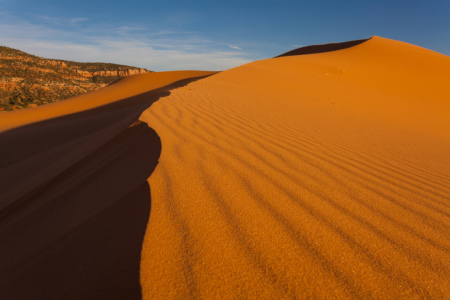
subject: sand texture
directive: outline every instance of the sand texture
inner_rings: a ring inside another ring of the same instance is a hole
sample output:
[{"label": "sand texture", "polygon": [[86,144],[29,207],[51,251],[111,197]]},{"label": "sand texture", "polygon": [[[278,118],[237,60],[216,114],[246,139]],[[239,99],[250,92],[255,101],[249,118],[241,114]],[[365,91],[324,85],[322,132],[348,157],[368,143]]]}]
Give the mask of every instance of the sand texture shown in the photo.
[{"label": "sand texture", "polygon": [[9,129],[0,134],[0,300],[30,299],[140,299],[139,270],[141,248],[151,206],[150,188],[146,180],[155,168],[161,151],[160,139],[156,132],[138,120],[139,115],[159,98],[170,94],[170,90],[211,73],[205,72],[165,72],[129,77],[107,88],[75,98],[27,110],[0,114],[0,129]]},{"label": "sand texture", "polygon": [[450,299],[450,57],[412,45],[378,37],[348,44],[308,48],[270,59],[255,62],[219,73],[188,71],[155,73],[133,76],[93,93],[33,109],[0,114],[0,299],[141,299],[199,299],[400,299]]},{"label": "sand texture", "polygon": [[144,112],[141,117],[161,137],[162,151],[159,163],[149,180],[152,191],[152,209],[142,252],[141,277],[144,299],[292,299],[375,298],[380,299],[447,298],[450,294],[450,150],[450,97],[448,92],[450,58],[416,46],[377,37],[345,50],[308,55],[288,56],[255,62],[211,76],[176,90]]}]

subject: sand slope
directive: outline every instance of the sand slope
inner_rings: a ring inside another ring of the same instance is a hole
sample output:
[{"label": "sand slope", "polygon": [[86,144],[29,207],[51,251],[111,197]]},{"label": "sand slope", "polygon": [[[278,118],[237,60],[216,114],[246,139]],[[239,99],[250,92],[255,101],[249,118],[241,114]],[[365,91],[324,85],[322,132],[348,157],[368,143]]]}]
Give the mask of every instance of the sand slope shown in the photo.
[{"label": "sand slope", "polygon": [[415,46],[378,37],[374,37],[354,47],[325,53],[281,57],[252,63],[220,73],[178,89],[152,105],[140,118],[156,131],[161,138],[162,150],[159,163],[149,180],[152,198],[152,208],[142,251],[141,282],[145,299],[178,299],[201,298],[207,299],[360,298],[446,298],[450,293],[450,134],[449,57]]},{"label": "sand slope", "polygon": [[450,98],[447,87],[450,80],[450,58],[419,47],[374,36],[369,40],[289,52],[284,56],[252,63],[220,73],[188,71],[153,73],[130,77],[106,88],[83,96],[28,110],[0,114],[0,299],[140,299],[142,294],[145,299],[194,299],[397,298],[447,298],[450,293],[450,144]]},{"label": "sand slope", "polygon": [[154,73],[130,77],[106,88],[86,95],[33,109],[1,114],[0,119],[0,184],[0,299],[140,299],[139,268],[142,242],[150,211],[151,195],[147,180],[156,166],[161,150],[160,139],[156,132],[144,123],[137,121],[140,114],[159,98],[170,94],[170,90],[213,73],[207,72],[186,71]]}]

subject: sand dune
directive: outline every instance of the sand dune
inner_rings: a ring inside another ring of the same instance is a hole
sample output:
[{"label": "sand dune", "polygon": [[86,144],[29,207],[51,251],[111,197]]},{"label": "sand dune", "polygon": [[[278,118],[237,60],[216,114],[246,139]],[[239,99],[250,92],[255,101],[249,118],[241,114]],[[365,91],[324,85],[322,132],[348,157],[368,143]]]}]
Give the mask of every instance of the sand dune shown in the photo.
[{"label": "sand dune", "polygon": [[0,205],[0,299],[139,299],[142,295],[144,299],[191,299],[404,298],[446,298],[450,293],[450,141],[450,98],[446,89],[450,78],[450,58],[419,47],[378,37],[366,40],[295,50],[276,58],[259,61],[219,73],[194,71],[154,73],[131,77],[94,93],[38,108],[0,115],[1,200]]},{"label": "sand dune", "polygon": [[170,94],[170,90],[212,73],[195,71],[154,73],[130,77],[102,90],[64,101],[28,110],[4,114],[0,117],[2,129],[9,129],[0,134],[0,163],[1,167],[0,200],[0,299],[140,299],[139,270],[141,246],[150,210],[150,189],[146,181],[156,166],[161,150],[160,139],[156,132],[138,120],[139,115],[159,98]]},{"label": "sand dune", "polygon": [[141,281],[145,299],[177,298],[266,299],[307,298],[446,298],[450,293],[450,218],[449,188],[450,184],[450,98],[446,91],[449,80],[450,58],[419,47],[377,37],[353,47],[326,53],[282,57],[251,63],[190,84],[157,102],[140,117],[160,135],[163,148],[159,164],[149,180],[152,191],[152,209],[142,252]]}]

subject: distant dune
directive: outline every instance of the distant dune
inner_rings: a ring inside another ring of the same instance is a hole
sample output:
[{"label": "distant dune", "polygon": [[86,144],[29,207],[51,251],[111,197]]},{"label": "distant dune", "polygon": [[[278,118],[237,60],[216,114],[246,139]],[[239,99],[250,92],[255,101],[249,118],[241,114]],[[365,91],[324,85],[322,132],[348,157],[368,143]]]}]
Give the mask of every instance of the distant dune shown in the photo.
[{"label": "distant dune", "polygon": [[129,77],[109,87],[83,96],[28,110],[0,114],[1,199],[0,208],[0,299],[139,299],[142,291],[143,299],[296,299],[375,298],[380,299],[415,298],[444,299],[450,295],[450,132],[449,57],[420,47],[379,37],[366,40],[294,50],[276,58],[258,61],[219,73],[190,71],[154,73]]}]

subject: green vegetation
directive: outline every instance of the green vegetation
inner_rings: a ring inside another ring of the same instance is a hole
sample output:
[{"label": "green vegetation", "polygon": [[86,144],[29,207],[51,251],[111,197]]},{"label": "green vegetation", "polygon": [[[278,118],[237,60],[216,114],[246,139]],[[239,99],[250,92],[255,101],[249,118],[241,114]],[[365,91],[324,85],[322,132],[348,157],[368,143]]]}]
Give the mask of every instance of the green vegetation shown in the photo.
[{"label": "green vegetation", "polygon": [[101,71],[113,71],[130,69],[131,67],[129,66],[116,64],[108,63],[83,63],[68,61],[62,61],[70,68],[76,67],[78,69],[84,71],[94,72]]}]

